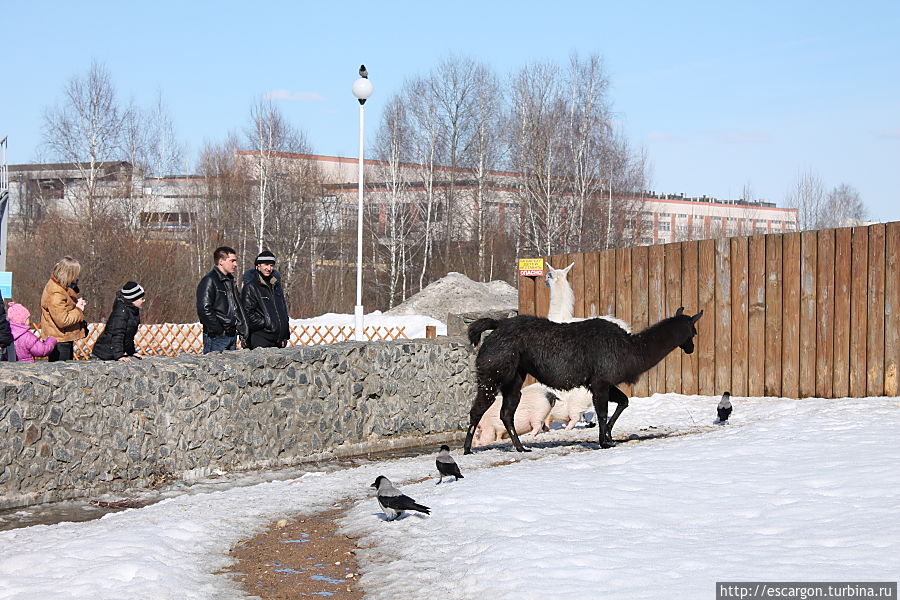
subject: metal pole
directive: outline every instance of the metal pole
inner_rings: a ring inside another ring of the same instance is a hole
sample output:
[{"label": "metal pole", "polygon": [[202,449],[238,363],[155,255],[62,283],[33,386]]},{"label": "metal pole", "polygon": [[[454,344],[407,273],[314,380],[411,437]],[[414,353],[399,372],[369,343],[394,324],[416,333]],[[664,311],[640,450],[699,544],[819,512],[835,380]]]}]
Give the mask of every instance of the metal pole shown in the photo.
[{"label": "metal pole", "polygon": [[[8,174],[7,155],[7,141],[8,137],[4,136],[0,143],[0,271],[6,271],[7,237],[8,217],[11,212],[10,207],[10,194]],[[20,199],[21,197],[21,185],[20,187]]]},{"label": "metal pole", "polygon": [[355,341],[365,341],[363,329],[362,282],[363,207],[364,165],[364,105],[361,101],[359,117],[359,148],[358,187],[358,213],[357,236],[357,272],[355,318]]},{"label": "metal pole", "polygon": [[611,191],[611,180],[608,186],[608,196],[607,219],[606,244],[606,248],[604,248],[608,250],[610,246],[611,224],[611,208],[612,204]]}]

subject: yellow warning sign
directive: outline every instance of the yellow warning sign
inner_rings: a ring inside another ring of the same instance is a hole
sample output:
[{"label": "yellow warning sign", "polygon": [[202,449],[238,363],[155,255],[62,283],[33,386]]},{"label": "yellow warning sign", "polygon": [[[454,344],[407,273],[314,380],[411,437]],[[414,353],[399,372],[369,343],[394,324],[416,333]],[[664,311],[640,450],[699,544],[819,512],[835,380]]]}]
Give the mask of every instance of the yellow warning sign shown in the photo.
[{"label": "yellow warning sign", "polygon": [[520,258],[518,261],[519,276],[543,276],[544,272],[544,262],[543,258]]}]

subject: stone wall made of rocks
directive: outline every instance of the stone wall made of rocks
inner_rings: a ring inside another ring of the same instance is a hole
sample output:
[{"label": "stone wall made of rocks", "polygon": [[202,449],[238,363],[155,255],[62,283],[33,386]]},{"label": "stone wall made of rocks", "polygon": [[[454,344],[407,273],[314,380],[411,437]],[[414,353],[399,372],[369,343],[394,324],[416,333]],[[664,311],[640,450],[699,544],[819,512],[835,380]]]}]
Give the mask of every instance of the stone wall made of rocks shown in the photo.
[{"label": "stone wall made of rocks", "polygon": [[377,447],[379,441],[416,438],[465,429],[474,392],[473,353],[459,337],[430,340],[411,340],[241,351],[129,362],[88,362],[12,364],[0,365],[0,509],[152,486],[163,481],[184,479],[218,470],[244,470],[297,464],[310,457],[325,456],[348,447]]}]

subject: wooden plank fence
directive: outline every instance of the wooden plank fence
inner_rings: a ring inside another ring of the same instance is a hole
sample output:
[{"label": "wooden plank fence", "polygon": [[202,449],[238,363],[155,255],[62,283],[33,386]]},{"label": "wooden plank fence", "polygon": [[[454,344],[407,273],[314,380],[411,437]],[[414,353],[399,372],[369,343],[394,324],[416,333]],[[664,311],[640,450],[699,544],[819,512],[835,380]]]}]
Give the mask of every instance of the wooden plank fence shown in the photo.
[{"label": "wooden plank fence", "polygon": [[[717,395],[728,389],[736,396],[835,397],[900,396],[900,263],[900,221],[860,227],[696,241],[546,257],[557,269],[576,262],[568,277],[576,294],[576,315],[608,314],[627,320],[636,331],[673,314],[679,305],[692,314],[704,310],[698,329],[695,354],[688,356],[676,350],[625,393],[644,395],[660,392]],[[546,316],[550,294],[541,277],[519,277],[519,313]]]},{"label": "wooden plank fence", "polygon": [[[143,353],[148,355],[173,357],[183,353],[190,354],[201,354],[203,348],[202,325],[198,323],[191,324],[140,324],[135,339],[135,346]],[[295,325],[291,328],[290,346],[304,345],[330,344],[353,340],[354,326],[314,326]],[[104,329],[104,323],[89,324],[88,336],[74,343],[74,355],[76,360],[88,360],[97,339]],[[364,334],[369,341],[408,339],[404,327],[364,327]],[[33,325],[39,334],[39,325]]]}]

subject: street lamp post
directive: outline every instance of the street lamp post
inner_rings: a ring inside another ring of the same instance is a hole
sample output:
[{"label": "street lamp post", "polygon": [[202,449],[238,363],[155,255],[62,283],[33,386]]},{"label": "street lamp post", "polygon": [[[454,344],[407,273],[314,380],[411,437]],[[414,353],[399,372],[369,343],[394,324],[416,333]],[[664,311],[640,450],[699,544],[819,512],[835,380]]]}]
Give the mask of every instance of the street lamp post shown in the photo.
[{"label": "street lamp post", "polygon": [[373,87],[368,78],[368,72],[363,64],[359,70],[360,78],[353,83],[352,90],[360,105],[359,118],[359,142],[358,191],[357,255],[357,271],[355,317],[355,341],[364,341],[363,322],[364,311],[362,304],[362,258],[363,236],[363,199],[364,177],[364,109],[365,102],[372,95]]}]

